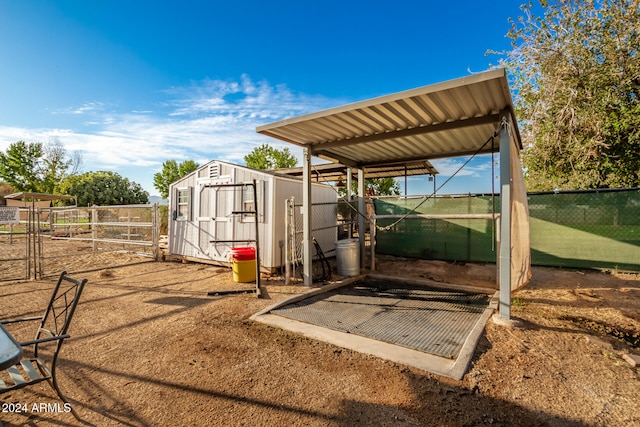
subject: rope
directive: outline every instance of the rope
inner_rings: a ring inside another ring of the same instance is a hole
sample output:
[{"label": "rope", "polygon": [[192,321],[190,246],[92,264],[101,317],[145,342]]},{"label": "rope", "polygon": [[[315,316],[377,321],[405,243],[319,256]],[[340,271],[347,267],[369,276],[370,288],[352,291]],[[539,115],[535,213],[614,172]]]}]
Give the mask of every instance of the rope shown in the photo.
[{"label": "rope", "polygon": [[[396,221],[384,227],[376,226],[376,229],[382,231],[387,231],[405,219],[410,215],[415,212],[418,208],[428,200],[435,196],[435,194],[445,186],[452,179],[478,155],[491,140],[491,143],[498,134],[498,131],[495,131],[493,135],[487,139],[483,145],[477,150],[472,155],[468,160],[464,163],[443,183],[430,195],[423,198],[424,199],[408,212],[406,213]],[[501,123],[500,128],[504,125]],[[493,183],[493,176],[492,181]]]},{"label": "rope", "polygon": [[[405,219],[414,212],[427,201],[436,195],[436,193],[442,189],[446,185],[482,151],[489,142],[491,142],[493,146],[494,138],[499,135],[499,130],[503,127],[507,126],[508,129],[506,118],[503,118],[497,130],[486,140],[484,144],[480,147],[447,179],[430,195],[423,197],[423,200],[396,221],[386,226],[382,227],[376,225],[376,229],[380,231],[387,231]],[[351,205],[350,201],[346,201],[348,206],[359,215],[367,220],[367,216]],[[323,181],[328,184],[328,182],[320,172],[316,169],[314,165],[310,165],[316,172],[318,176],[322,177]],[[493,174],[493,148],[492,149],[492,175],[491,179],[492,183],[492,195],[494,191]],[[332,186],[331,186],[335,192],[339,195],[339,192]]]}]

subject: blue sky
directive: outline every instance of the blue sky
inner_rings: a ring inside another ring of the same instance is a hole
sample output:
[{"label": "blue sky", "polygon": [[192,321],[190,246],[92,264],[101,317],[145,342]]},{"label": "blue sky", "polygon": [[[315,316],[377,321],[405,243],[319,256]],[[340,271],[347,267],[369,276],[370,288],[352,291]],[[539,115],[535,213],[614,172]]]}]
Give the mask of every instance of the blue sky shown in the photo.
[{"label": "blue sky", "polygon": [[[0,151],[19,140],[45,142],[57,140],[70,152],[78,151],[83,159],[83,171],[111,170],[142,185],[152,195],[159,193],[153,186],[153,174],[161,170],[162,161],[191,159],[201,164],[214,159],[243,164],[243,156],[265,142],[279,148],[288,147],[300,158],[299,148],[256,133],[256,126],[295,116],[455,78],[486,70],[500,59],[486,50],[509,50],[508,19],[519,16],[519,1],[351,1],[229,1],[33,0],[1,0],[0,9]],[[441,192],[446,193],[491,192],[491,157],[485,157],[473,162]],[[466,159],[448,159],[433,162],[441,173],[436,182],[441,183]],[[409,178],[409,194],[429,194],[434,187],[424,179]]]}]

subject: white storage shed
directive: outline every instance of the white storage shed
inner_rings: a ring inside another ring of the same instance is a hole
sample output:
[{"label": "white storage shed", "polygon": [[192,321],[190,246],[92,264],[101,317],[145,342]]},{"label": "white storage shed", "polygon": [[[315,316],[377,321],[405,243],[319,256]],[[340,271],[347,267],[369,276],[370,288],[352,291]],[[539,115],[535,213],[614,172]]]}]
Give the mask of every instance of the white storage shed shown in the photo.
[{"label": "white storage shed", "polygon": [[[258,222],[260,264],[262,268],[272,271],[284,265],[284,243],[286,238],[285,219],[286,210],[285,201],[293,197],[301,203],[303,195],[303,180],[269,171],[259,170],[214,160],[170,185],[168,236],[168,250],[171,255],[177,255],[189,260],[207,262],[228,262],[232,247],[253,245],[250,241],[255,240],[255,215],[245,213],[256,210]],[[336,216],[322,220],[327,224],[317,224],[318,218],[314,218],[314,228],[318,228],[316,238],[324,250],[333,249],[337,236]],[[314,203],[337,203],[338,195],[331,186],[314,182],[312,189]],[[255,179],[256,185],[257,210],[253,204],[254,196],[251,184]]]}]

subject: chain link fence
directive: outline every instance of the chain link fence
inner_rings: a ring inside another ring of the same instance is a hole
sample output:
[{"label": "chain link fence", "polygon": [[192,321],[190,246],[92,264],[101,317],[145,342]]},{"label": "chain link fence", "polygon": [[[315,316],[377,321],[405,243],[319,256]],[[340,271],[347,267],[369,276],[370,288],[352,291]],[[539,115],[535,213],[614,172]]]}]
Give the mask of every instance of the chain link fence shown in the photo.
[{"label": "chain link fence", "polygon": [[492,213],[499,214],[499,198],[488,195],[471,195],[467,196],[440,196],[428,198],[424,196],[394,197],[374,198],[375,215],[394,215],[398,216],[410,214],[437,215],[472,215],[485,216],[481,218],[404,218],[398,222],[398,218],[382,218],[377,220],[376,245],[376,253],[411,258],[472,262],[496,262],[496,221],[490,217]]},{"label": "chain link fence", "polygon": [[[338,202],[326,203],[313,203],[311,208],[312,224],[312,238],[316,239],[325,257],[335,256],[335,241],[353,235],[357,222],[357,211],[353,207],[357,207],[357,202],[348,202],[340,199]],[[292,267],[291,277],[297,277],[302,269],[303,251],[303,212],[301,203],[296,203],[292,198],[286,201],[287,228],[286,245],[286,264]]]},{"label": "chain link fence", "polygon": [[[557,267],[640,270],[640,189],[622,189],[618,190],[568,191],[536,193],[528,193],[530,223],[532,264]],[[495,262],[497,222],[490,219],[439,219],[407,218],[385,230],[379,230],[396,222],[391,218],[378,220],[379,231],[376,236],[376,253],[415,258],[471,262]],[[464,196],[438,196],[425,201],[425,196],[394,198],[379,198],[375,200],[376,215],[403,215],[409,213],[440,215],[451,215],[460,214],[477,215],[499,213],[500,196],[484,195],[468,195]]]},{"label": "chain link fence", "polygon": [[640,270],[640,189],[623,189],[616,190],[578,191],[534,193],[528,194],[531,228],[532,263],[538,265],[581,268]]},{"label": "chain link fence", "polygon": [[154,256],[157,249],[158,231],[158,205],[125,205],[123,206],[98,206],[83,208],[50,208],[50,219],[47,223],[41,224],[39,228],[43,234],[53,240],[59,239],[91,242],[95,251],[126,251],[148,256]]}]

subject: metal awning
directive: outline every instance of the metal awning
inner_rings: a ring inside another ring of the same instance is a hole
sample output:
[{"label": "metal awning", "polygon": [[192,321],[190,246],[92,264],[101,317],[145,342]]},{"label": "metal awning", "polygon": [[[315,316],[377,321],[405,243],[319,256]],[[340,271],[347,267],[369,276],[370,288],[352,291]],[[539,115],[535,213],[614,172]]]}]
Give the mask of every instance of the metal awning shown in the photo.
[{"label": "metal awning", "polygon": [[[256,132],[303,147],[303,259],[305,285],[311,285],[312,230],[311,225],[311,157],[316,156],[358,169],[358,211],[364,213],[364,169],[372,167],[421,160],[500,152],[500,245],[498,257],[500,289],[500,318],[509,320],[512,277],[518,277],[516,285],[527,282],[528,265],[528,209],[518,152],[522,146],[505,69],[496,69],[457,79],[296,117],[257,127]],[[511,245],[511,232],[515,230],[526,235],[520,242],[527,247],[525,252],[521,244],[514,250]],[[359,235],[361,264],[365,247],[364,232]],[[365,230],[364,215],[359,215],[359,230]],[[527,219],[527,227],[523,227],[517,218]],[[516,198],[512,193],[512,183],[516,183]],[[517,264],[512,265],[512,256],[516,252]]]},{"label": "metal awning", "polygon": [[313,113],[257,127],[257,132],[310,149],[310,154],[349,166],[359,168],[417,160],[441,158],[499,151],[499,140],[495,139],[492,147],[491,140],[500,124],[502,111],[508,111],[515,129],[517,146],[521,148],[519,133],[513,112],[513,107],[505,69],[497,69],[457,79]]},{"label": "metal awning", "polygon": [[[393,178],[406,176],[429,175],[434,175],[439,174],[437,170],[429,161],[420,161],[408,162],[396,164],[382,165],[364,168],[364,175],[365,179],[376,178]],[[336,182],[347,180],[347,166],[333,163],[327,163],[312,166],[312,176],[317,181]],[[303,167],[274,170],[275,172],[292,176],[299,177],[303,177]]]}]

